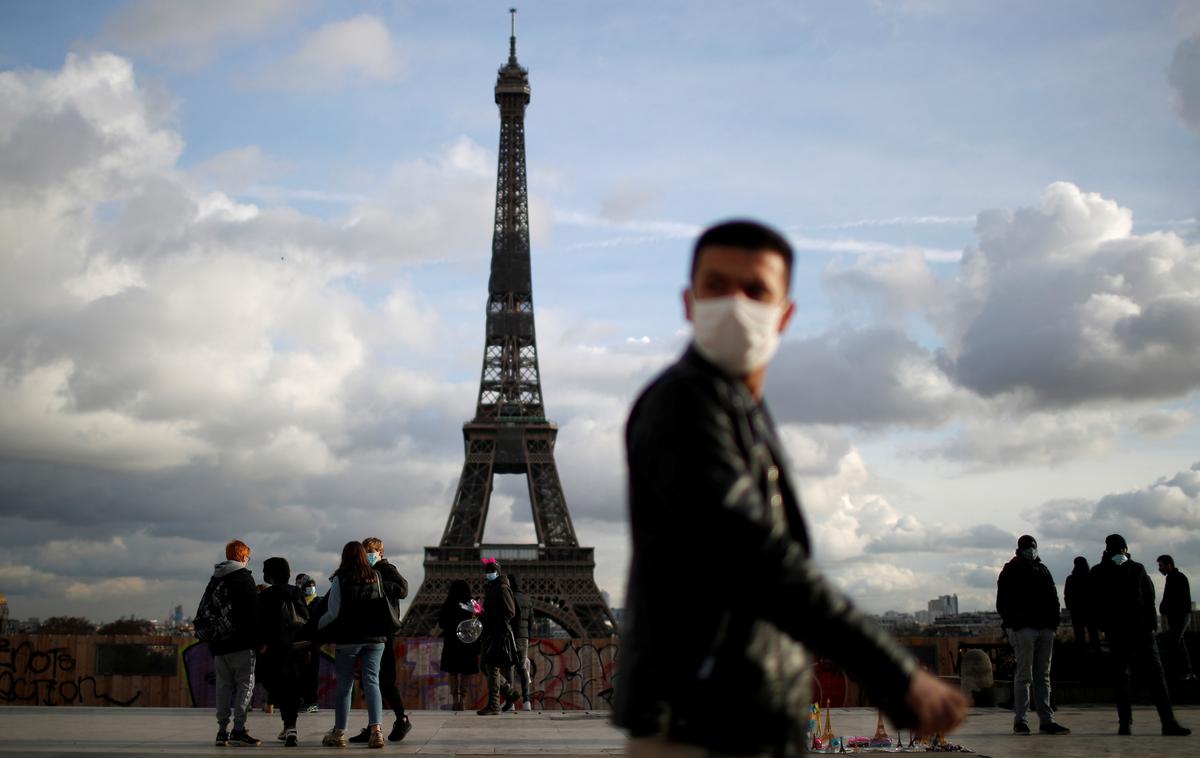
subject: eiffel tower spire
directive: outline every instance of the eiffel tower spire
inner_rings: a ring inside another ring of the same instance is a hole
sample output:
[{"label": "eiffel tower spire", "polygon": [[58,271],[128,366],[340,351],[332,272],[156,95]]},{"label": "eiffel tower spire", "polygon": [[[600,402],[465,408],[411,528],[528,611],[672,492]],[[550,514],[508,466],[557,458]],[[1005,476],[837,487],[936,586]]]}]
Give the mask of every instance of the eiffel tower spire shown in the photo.
[{"label": "eiffel tower spire", "polygon": [[[463,425],[465,462],[440,545],[426,548],[425,578],[405,617],[402,633],[412,635],[429,634],[436,625],[437,612],[453,579],[465,579],[481,594],[480,557],[498,557],[505,571],[518,574],[538,616],[549,618],[575,637],[604,637],[616,632],[613,616],[595,583],[593,550],[578,544],[554,458],[557,426],[546,418],[538,363],[532,287],[524,119],[531,94],[527,70],[518,63],[516,52],[515,12],[513,8],[508,62],[498,70],[494,97],[500,113],[496,198],[482,368],[475,417]],[[537,543],[533,545],[483,545],[484,531],[495,474],[523,474],[526,478]]]}]

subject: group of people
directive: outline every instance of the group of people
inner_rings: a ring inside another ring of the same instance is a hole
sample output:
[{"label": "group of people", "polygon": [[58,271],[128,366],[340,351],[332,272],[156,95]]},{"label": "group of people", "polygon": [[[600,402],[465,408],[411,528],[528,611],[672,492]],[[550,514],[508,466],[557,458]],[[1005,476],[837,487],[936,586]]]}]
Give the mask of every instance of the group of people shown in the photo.
[{"label": "group of people", "polygon": [[[323,746],[344,747],[349,742],[362,742],[373,748],[384,747],[382,702],[384,698],[396,716],[387,740],[401,741],[412,728],[397,688],[394,643],[399,620],[396,602],[408,595],[408,584],[395,566],[385,559],[383,540],[375,537],[345,543],[328,592],[318,599],[315,581],[303,574],[291,585],[289,563],[282,557],[270,557],[262,563],[264,586],[257,586],[248,566],[251,550],[242,540],[232,540],[225,547],[226,560],[217,564],[196,617],[219,617],[209,640],[216,672],[218,732],[215,745],[258,745],[261,741],[248,733],[246,723],[257,675],[284,722],[278,739],[289,747],[298,745],[297,718],[300,707],[316,710],[319,645],[327,641],[335,644],[336,693],[334,726],[322,739]],[[361,681],[368,712],[368,724],[357,736],[346,737],[356,664],[361,668]]]},{"label": "group of people", "polygon": [[[519,578],[514,574],[501,574],[501,564],[494,558],[483,558],[485,589],[482,605],[477,612],[469,584],[464,580],[453,580],[437,619],[444,640],[439,668],[449,674],[453,710],[464,711],[470,676],[483,672],[487,686],[487,702],[476,713],[481,716],[495,715],[516,708],[530,708],[530,663],[528,657],[530,631],[533,621],[533,607],[528,596],[521,591]],[[457,634],[460,624],[477,616],[483,627],[478,639],[466,641]]]},{"label": "group of people", "polygon": [[[1100,650],[1099,631],[1103,631],[1108,643],[1118,716],[1118,735],[1132,734],[1132,676],[1135,670],[1148,682],[1164,736],[1188,736],[1191,731],[1176,721],[1156,637],[1159,611],[1168,619],[1163,643],[1174,658],[1178,680],[1195,680],[1183,638],[1191,613],[1190,590],[1186,576],[1178,570],[1170,554],[1157,557],[1158,569],[1166,578],[1165,596],[1155,612],[1155,588],[1142,564],[1131,559],[1126,539],[1118,533],[1107,536],[1100,562],[1090,568],[1085,557],[1075,557],[1073,573],[1067,578],[1064,594],[1078,645],[1097,654]],[[1050,699],[1050,669],[1060,607],[1056,585],[1047,566],[1039,559],[1036,538],[1025,534],[1018,539],[1016,553],[999,574],[996,606],[1015,654],[1014,687],[1014,734],[1031,734],[1027,720],[1031,687],[1041,734],[1068,734],[1071,730],[1055,721]],[[1085,632],[1091,648],[1085,648]]]}]

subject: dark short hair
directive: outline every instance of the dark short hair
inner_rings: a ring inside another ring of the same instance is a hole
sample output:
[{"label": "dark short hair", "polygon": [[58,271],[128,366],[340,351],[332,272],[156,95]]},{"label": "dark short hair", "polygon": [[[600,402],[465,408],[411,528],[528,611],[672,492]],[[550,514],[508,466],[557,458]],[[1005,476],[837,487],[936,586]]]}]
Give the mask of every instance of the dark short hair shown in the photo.
[{"label": "dark short hair", "polygon": [[1037,541],[1033,536],[1025,534],[1019,538],[1017,543],[1018,549],[1037,548]]},{"label": "dark short hair", "polygon": [[286,584],[290,576],[290,567],[286,559],[282,557],[270,557],[265,560],[263,564],[263,572],[265,577],[275,584]]},{"label": "dark short hair", "polygon": [[782,233],[762,223],[747,219],[734,219],[711,226],[701,233],[694,245],[689,279],[694,279],[702,252],[708,246],[725,246],[754,251],[766,250],[777,253],[785,259],[785,283],[789,290],[794,255],[792,247]]},{"label": "dark short hair", "polygon": [[1174,566],[1175,564],[1173,557],[1167,554],[1158,556],[1156,560],[1158,562],[1165,563]]}]

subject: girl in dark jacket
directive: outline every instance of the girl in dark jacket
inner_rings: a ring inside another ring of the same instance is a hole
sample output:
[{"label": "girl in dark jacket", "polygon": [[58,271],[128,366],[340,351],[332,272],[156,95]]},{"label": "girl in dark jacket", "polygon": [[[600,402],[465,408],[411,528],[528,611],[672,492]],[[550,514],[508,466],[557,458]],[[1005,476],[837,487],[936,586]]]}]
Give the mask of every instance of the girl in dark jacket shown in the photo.
[{"label": "girl in dark jacket", "polygon": [[343,547],[340,566],[332,578],[332,585],[327,596],[327,607],[317,626],[323,630],[336,622],[331,635],[336,644],[335,667],[336,671],[335,726],[325,737],[322,744],[331,747],[345,747],[352,688],[356,661],[361,661],[362,682],[369,718],[369,748],[382,748],[385,740],[381,731],[382,717],[382,701],[378,684],[380,663],[385,641],[391,632],[390,613],[383,584],[370,566],[361,541],[350,541]]},{"label": "girl in dark jacket", "polygon": [[450,686],[453,697],[453,710],[458,711],[464,710],[464,702],[469,678],[479,671],[478,657],[479,649],[479,642],[465,643],[458,638],[456,631],[459,623],[472,617],[472,611],[461,608],[462,604],[471,605],[472,598],[470,588],[467,582],[460,579],[451,583],[448,594],[439,612],[438,623],[442,630],[443,646],[440,663],[441,670],[450,674]]},{"label": "girl in dark jacket", "polygon": [[263,562],[263,574],[269,586],[259,594],[262,637],[265,650],[259,661],[259,667],[266,687],[274,703],[278,705],[283,722],[284,731],[281,737],[287,746],[296,746],[298,742],[296,724],[300,690],[301,670],[305,653],[303,646],[297,647],[307,615],[307,608],[299,589],[289,584],[290,570],[288,562],[283,557],[272,557]]}]

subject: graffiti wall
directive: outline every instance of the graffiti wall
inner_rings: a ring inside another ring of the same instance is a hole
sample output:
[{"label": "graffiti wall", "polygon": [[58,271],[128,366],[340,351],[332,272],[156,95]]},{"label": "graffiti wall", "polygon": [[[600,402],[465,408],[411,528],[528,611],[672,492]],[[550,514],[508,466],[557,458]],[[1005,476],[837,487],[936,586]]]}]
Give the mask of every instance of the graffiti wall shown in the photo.
[{"label": "graffiti wall", "polygon": [[[69,705],[215,708],[216,697],[214,659],[208,645],[189,637],[137,637],[18,635],[0,638],[0,705]],[[595,640],[533,640],[530,647],[531,700],[536,709],[607,710],[611,699],[618,646],[616,639]],[[403,638],[396,640],[397,681],[406,709],[449,709],[451,701],[448,679],[439,669],[442,642],[440,638]],[[321,709],[332,709],[336,686],[332,646],[327,646],[319,652],[317,693]],[[467,699],[471,708],[481,708],[486,698],[486,685],[481,674],[470,678]],[[360,689],[355,687],[355,707],[363,707]],[[255,708],[264,704],[261,688],[255,694]]]},{"label": "graffiti wall", "polygon": [[[530,667],[530,698],[535,709],[556,710],[608,710],[612,695],[619,642],[608,638],[595,640],[559,639],[531,640],[529,653]],[[396,654],[398,671],[397,680],[406,708],[425,709],[449,709],[452,698],[448,678],[439,668],[442,645],[441,638],[409,638],[396,640]],[[481,674],[470,678],[467,699],[468,708],[482,708],[486,700],[486,682]]]},{"label": "graffiti wall", "polygon": [[[176,668],[171,676],[97,675],[97,657],[110,662],[113,657],[111,648],[122,648],[131,643],[124,637],[81,637],[65,635],[15,635],[0,638],[0,704],[49,706],[64,705],[113,706],[148,705],[183,705],[183,699],[174,690]],[[135,639],[133,644],[157,648],[174,645],[169,638]],[[97,643],[98,639],[106,642],[110,649],[102,649]]]},{"label": "graffiti wall", "polygon": [[[214,659],[208,646],[189,637],[143,637],[16,635],[0,638],[0,705],[63,705],[215,708],[216,697]],[[530,698],[535,709],[608,711],[617,677],[618,639],[543,639],[531,641],[529,653],[531,679]],[[397,682],[406,708],[417,710],[449,710],[452,699],[447,675],[440,671],[441,638],[400,638],[395,643]],[[957,673],[961,645],[996,641],[970,638],[904,638],[900,639],[932,672],[949,677]],[[861,689],[836,665],[822,658],[815,669],[815,696],[835,707],[865,705]],[[317,670],[318,703],[322,709],[332,709],[336,687],[332,646],[320,649]],[[484,706],[487,686],[481,674],[470,677],[466,703],[472,710]],[[355,707],[364,707],[360,690],[355,687]],[[264,703],[261,690],[254,695],[256,708]]]}]

